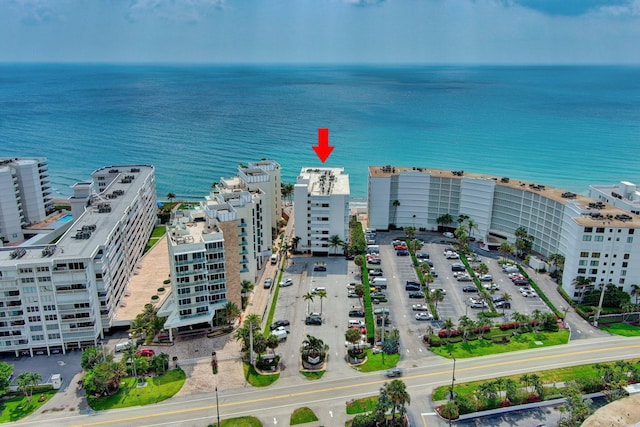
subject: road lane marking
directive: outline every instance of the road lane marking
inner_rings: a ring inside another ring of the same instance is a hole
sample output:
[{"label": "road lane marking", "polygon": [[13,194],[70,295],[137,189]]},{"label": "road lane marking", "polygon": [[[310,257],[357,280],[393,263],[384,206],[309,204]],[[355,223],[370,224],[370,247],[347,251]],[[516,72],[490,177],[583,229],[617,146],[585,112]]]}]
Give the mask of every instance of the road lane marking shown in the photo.
[{"label": "road lane marking", "polygon": [[[600,349],[584,350],[576,351],[554,355],[539,356],[509,361],[490,363],[474,367],[458,368],[459,371],[468,371],[481,370],[489,367],[493,367],[520,364],[531,361],[560,358],[566,358],[571,356],[596,353],[607,353],[613,350],[624,350],[640,348],[640,343],[635,345],[619,346]],[[220,407],[230,407],[254,403],[286,399],[293,397],[330,392],[340,390],[345,390],[380,384],[384,384],[387,380],[378,380],[362,383],[333,387],[317,390],[313,390],[290,393],[276,396],[248,399],[243,401],[219,404]],[[138,420],[199,411],[216,409],[216,405],[208,405],[200,407],[170,411],[153,414],[134,416],[117,419],[78,424],[73,427],[83,427],[112,424]],[[429,373],[405,376],[405,379],[411,379],[428,377],[447,374],[451,372],[449,368],[441,371]]]}]

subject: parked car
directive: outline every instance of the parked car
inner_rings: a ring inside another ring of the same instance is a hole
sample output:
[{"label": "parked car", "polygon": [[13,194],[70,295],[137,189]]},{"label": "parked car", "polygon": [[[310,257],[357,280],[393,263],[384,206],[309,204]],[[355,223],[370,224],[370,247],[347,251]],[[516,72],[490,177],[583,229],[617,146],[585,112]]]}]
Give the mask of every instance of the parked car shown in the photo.
[{"label": "parked car", "polygon": [[522,293],[522,295],[525,297],[536,297],[538,296],[536,292],[532,291],[527,291]]},{"label": "parked car", "polygon": [[326,272],[327,270],[326,266],[324,265],[315,265],[313,269],[313,271],[320,272],[318,271]]},{"label": "parked car", "polygon": [[461,274],[463,275],[459,275],[455,278],[459,281],[464,282],[468,282],[472,281],[472,278],[467,274]]},{"label": "parked car", "polygon": [[273,284],[273,280],[271,278],[267,278],[264,282],[263,286],[265,290],[271,288],[272,284]]},{"label": "parked car", "polygon": [[396,255],[399,256],[409,256],[410,254],[408,250],[398,250],[397,252],[396,250]]},{"label": "parked car", "polygon": [[369,272],[369,276],[374,277],[379,277],[383,276],[383,270],[380,268],[376,268],[374,269],[370,269]]},{"label": "parked car", "polygon": [[459,256],[457,252],[448,252],[445,254],[445,258],[448,259],[459,259]]},{"label": "parked car", "polygon": [[444,237],[451,238],[455,238],[454,234],[451,232],[444,232],[443,235]]},{"label": "parked car", "polygon": [[136,351],[136,355],[138,355],[142,357],[154,357],[155,355],[155,351],[152,349],[144,348]]},{"label": "parked car", "polygon": [[519,286],[524,286],[529,285],[529,281],[528,280],[524,280],[518,279],[513,281],[514,285]]},{"label": "parked car", "polygon": [[410,297],[408,298],[425,298],[425,296],[424,292],[420,291],[412,291],[414,292],[409,292],[408,296]]},{"label": "parked car", "polygon": [[492,299],[493,303],[504,302],[505,300],[506,299],[502,296],[494,296]]},{"label": "parked car", "polygon": [[479,301],[474,299],[470,299],[468,303],[470,308],[487,308],[488,306],[488,304],[484,301]]},{"label": "parked car", "polygon": [[501,270],[505,273],[518,273],[519,271],[519,269],[517,267],[513,266],[509,266],[502,269],[504,270]]},{"label": "parked car", "polygon": [[270,327],[270,330],[274,330],[278,328],[279,327],[283,327],[291,325],[289,320],[277,320],[273,322]]},{"label": "parked car", "polygon": [[493,281],[492,275],[488,274],[484,274],[486,275],[481,275],[479,278],[479,280],[485,282],[489,282]]},{"label": "parked car", "polygon": [[381,264],[381,259],[378,257],[371,257],[368,261],[368,263],[373,265],[377,265]]},{"label": "parked car", "polygon": [[386,371],[385,376],[391,378],[399,377],[402,376],[402,372],[403,373],[401,368],[395,367],[397,368],[393,368]]},{"label": "parked car", "polygon": [[281,287],[286,287],[294,285],[293,284],[293,280],[290,278],[288,278],[283,280],[279,283],[280,288]]},{"label": "parked car", "polygon": [[511,307],[511,303],[506,301],[499,301],[494,304],[496,308],[501,308],[510,309]]},{"label": "parked car", "polygon": [[408,280],[407,282],[406,280],[406,285],[413,285],[420,286],[420,283],[416,281]]},{"label": "parked car", "polygon": [[348,291],[348,298],[357,298],[359,297],[355,291]]},{"label": "parked car", "polygon": [[378,326],[382,326],[382,322],[384,321],[384,325],[388,327],[391,323],[391,319],[390,319],[386,316],[377,316],[376,319],[376,325]]},{"label": "parked car", "polygon": [[419,312],[421,313],[416,313],[415,316],[416,320],[421,321],[426,321],[433,320],[433,316],[431,313],[425,312]]},{"label": "parked car", "polygon": [[316,295],[321,292],[325,292],[325,294],[327,290],[326,287],[315,287],[311,290],[311,294]]},{"label": "parked car", "polygon": [[440,290],[443,295],[446,295],[446,290],[443,288],[431,288],[430,291],[431,292],[433,293],[434,292],[437,290]]},{"label": "parked car", "polygon": [[412,310],[415,311],[428,311],[429,308],[428,305],[424,304],[413,304],[412,306]]},{"label": "parked car", "polygon": [[494,283],[484,283],[483,286],[484,289],[489,290],[500,290],[500,286],[498,284]]},{"label": "parked car", "polygon": [[307,316],[307,318],[305,320],[305,324],[308,325],[322,325],[323,321],[321,317],[319,316]]},{"label": "parked car", "polygon": [[477,293],[478,291],[477,287],[473,286],[465,286],[462,288],[463,292],[470,292]]},{"label": "parked car", "polygon": [[390,310],[386,308],[379,308],[374,310],[374,315],[380,315],[385,314],[383,315],[388,315],[390,314]]},{"label": "parked car", "polygon": [[385,293],[383,292],[374,292],[370,294],[371,298],[376,298],[380,299],[384,298],[385,299],[387,298]]},{"label": "parked car", "polygon": [[466,271],[466,269],[464,265],[463,264],[455,263],[451,265],[451,271],[455,272],[456,271]]},{"label": "parked car", "polygon": [[362,310],[356,309],[354,309],[349,311],[349,317],[353,317],[364,318],[365,316],[365,312]]},{"label": "parked car", "polygon": [[419,252],[415,254],[416,258],[421,259],[429,259],[430,257],[428,253]]},{"label": "parked car", "polygon": [[528,292],[529,291],[533,291],[533,288],[532,288],[528,286],[525,286],[519,289],[520,293]]}]

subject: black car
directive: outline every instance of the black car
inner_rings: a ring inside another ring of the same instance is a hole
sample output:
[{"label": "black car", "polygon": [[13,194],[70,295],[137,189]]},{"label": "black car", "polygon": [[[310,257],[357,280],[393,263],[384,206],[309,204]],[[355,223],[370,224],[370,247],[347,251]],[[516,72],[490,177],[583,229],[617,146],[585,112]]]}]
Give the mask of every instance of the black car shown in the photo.
[{"label": "black car", "polygon": [[415,292],[411,292],[408,294],[409,298],[425,298],[425,296],[424,292],[420,291],[413,291]]},{"label": "black car", "polygon": [[476,293],[478,292],[478,288],[474,286],[464,286],[462,290],[464,291],[462,292],[472,292]]},{"label": "black car", "polygon": [[409,251],[405,250],[398,250],[397,252],[396,250],[396,255],[399,256],[408,256],[410,255]]},{"label": "black car", "polygon": [[496,303],[495,302],[495,307],[498,308],[510,309],[511,307],[511,303],[506,301],[500,301]]},{"label": "black car", "polygon": [[325,271],[326,273],[327,269],[326,266],[322,265],[315,265],[313,271]]},{"label": "black car", "polygon": [[415,254],[416,258],[421,259],[426,259],[430,258],[429,254],[425,253],[423,253],[419,252]]},{"label": "black car", "polygon": [[492,298],[493,303],[496,303],[505,301],[505,298],[502,296],[496,296]]},{"label": "black car", "polygon": [[349,313],[349,317],[358,317],[362,318],[365,317],[365,312],[361,310],[350,310]]},{"label": "black car", "polygon": [[274,330],[282,326],[289,326],[290,324],[289,320],[278,320],[274,322],[273,322],[270,327],[270,330]]},{"label": "black car", "polygon": [[407,282],[406,280],[406,285],[418,285],[419,287],[420,283],[416,281],[408,280]]},{"label": "black car", "polygon": [[[376,321],[377,326],[382,326],[383,318],[384,317],[378,317],[377,316]],[[384,324],[385,326],[389,326],[391,324],[391,320],[387,317],[385,317],[384,320]]]},{"label": "black car", "polygon": [[305,321],[305,324],[308,325],[322,325],[323,321],[321,317],[317,316],[308,316]]},{"label": "black car", "polygon": [[419,291],[421,290],[421,286],[417,284],[408,284],[405,286],[405,290],[408,291]]},{"label": "black car", "polygon": [[398,377],[402,376],[402,370],[403,369],[395,367],[397,368],[393,368],[386,371],[385,376],[391,378]]},{"label": "black car", "polygon": [[466,271],[466,269],[464,265],[462,264],[452,264],[451,267],[451,271],[455,272],[456,271]]}]

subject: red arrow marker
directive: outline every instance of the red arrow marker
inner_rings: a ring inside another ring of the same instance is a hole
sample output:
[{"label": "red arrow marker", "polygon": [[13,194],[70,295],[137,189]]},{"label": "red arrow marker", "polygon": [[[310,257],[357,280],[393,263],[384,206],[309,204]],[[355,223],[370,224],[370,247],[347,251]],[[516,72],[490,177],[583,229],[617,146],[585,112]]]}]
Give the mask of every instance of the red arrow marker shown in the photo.
[{"label": "red arrow marker", "polygon": [[311,146],[321,161],[323,164],[331,153],[335,147],[328,145],[328,128],[318,128],[318,146]]}]

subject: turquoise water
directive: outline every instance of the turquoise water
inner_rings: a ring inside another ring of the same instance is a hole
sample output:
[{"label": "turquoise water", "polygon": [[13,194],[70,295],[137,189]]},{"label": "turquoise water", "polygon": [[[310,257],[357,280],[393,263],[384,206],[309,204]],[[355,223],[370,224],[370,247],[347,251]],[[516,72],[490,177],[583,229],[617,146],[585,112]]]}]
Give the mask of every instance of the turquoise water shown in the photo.
[{"label": "turquoise water", "polygon": [[73,220],[73,215],[69,214],[68,214],[61,217],[54,222],[57,224],[64,224]]},{"label": "turquoise water", "polygon": [[0,156],[47,156],[52,185],[59,194],[69,195],[72,183],[86,179],[93,170],[109,164],[150,163],[157,167],[157,190],[161,200],[169,191],[184,199],[206,195],[212,182],[236,173],[237,164],[269,157],[282,163],[284,182],[293,182],[301,167],[322,165],[310,147],[317,144],[317,127],[329,127],[330,143],[336,147],[326,165],[343,167],[350,174],[353,197],[366,198],[367,166],[388,164],[462,170],[512,177],[585,193],[589,183],[640,182],[640,67],[454,67],[164,66],[71,65],[0,65]]}]

